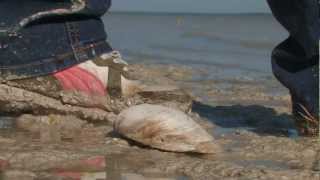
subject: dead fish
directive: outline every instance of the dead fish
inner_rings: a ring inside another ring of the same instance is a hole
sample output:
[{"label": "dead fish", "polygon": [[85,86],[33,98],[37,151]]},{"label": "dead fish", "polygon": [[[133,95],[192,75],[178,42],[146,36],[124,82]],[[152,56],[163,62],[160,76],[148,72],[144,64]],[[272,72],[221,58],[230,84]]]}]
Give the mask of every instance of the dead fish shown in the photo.
[{"label": "dead fish", "polygon": [[173,152],[191,152],[205,154],[210,154],[220,152],[220,147],[215,142],[213,137],[209,135],[206,131],[191,118],[183,112],[158,105],[143,104],[128,108],[120,113],[117,119],[114,123],[114,130],[121,135],[127,138],[142,144],[156,149]]}]

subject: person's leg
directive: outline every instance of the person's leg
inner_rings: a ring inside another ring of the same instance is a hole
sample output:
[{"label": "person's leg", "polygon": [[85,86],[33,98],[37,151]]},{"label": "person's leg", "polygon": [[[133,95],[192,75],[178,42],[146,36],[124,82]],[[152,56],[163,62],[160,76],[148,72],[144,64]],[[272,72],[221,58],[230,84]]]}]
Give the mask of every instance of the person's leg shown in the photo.
[{"label": "person's leg", "polygon": [[[0,2],[0,23],[4,25],[0,27],[0,63],[0,81],[12,86],[37,93],[57,99],[62,99],[72,105],[93,106],[101,106],[101,104],[107,103],[106,99],[123,97],[133,95],[140,91],[159,91],[159,89],[151,89],[137,81],[129,80],[126,70],[127,63],[122,60],[120,54],[112,49],[108,42],[104,24],[102,20],[102,16],[109,8],[111,4],[111,0],[93,0],[65,1],[61,2],[51,1],[33,1],[5,0]],[[61,96],[67,94],[68,98]],[[70,94],[73,94],[72,99]]]},{"label": "person's leg", "polygon": [[319,23],[320,23],[319,16],[320,12],[319,11],[319,4],[318,0],[273,0],[267,0],[274,16],[286,29],[290,34],[293,39],[299,44],[301,49],[300,51],[304,52],[306,57],[309,58],[319,54],[318,44],[320,32]]},{"label": "person's leg", "polygon": [[318,135],[319,131],[319,48],[318,44],[320,27],[319,22],[319,8],[317,0],[307,0],[303,1],[295,0],[284,0],[280,1],[276,0],[267,0],[276,18],[290,33],[290,37],[277,46],[273,51],[272,56],[272,65],[273,71],[276,77],[283,85],[289,89],[292,99],[292,108],[298,129],[301,135]]},{"label": "person's leg", "polygon": [[22,79],[6,81],[3,85],[0,82],[0,104],[6,104],[0,107],[0,113],[13,113],[17,115],[26,113],[36,115],[41,115],[50,113],[57,114],[65,114],[66,112],[81,118],[94,121],[109,117],[103,113],[111,112],[116,114],[129,107],[134,105],[146,103],[153,104],[164,104],[185,111],[189,111],[192,103],[192,97],[184,91],[173,85],[163,84],[156,84],[151,80],[133,80],[130,77],[131,75],[138,78],[138,74],[131,71],[126,73],[126,64],[120,59],[118,54],[111,53],[102,55],[102,57],[93,59],[54,73],[46,75]]},{"label": "person's leg", "polygon": [[[11,86],[38,93],[56,99],[61,99],[64,103],[72,105],[79,105],[89,107],[101,107],[101,105],[108,103],[109,98],[116,98],[129,97],[135,95],[136,93],[149,89],[144,84],[137,80],[130,80],[127,70],[128,65],[121,57],[120,52],[115,51],[101,55],[92,60],[88,60],[60,71],[45,75],[27,78],[6,81],[6,84]],[[73,103],[73,102],[71,102],[77,98],[77,102]]]}]

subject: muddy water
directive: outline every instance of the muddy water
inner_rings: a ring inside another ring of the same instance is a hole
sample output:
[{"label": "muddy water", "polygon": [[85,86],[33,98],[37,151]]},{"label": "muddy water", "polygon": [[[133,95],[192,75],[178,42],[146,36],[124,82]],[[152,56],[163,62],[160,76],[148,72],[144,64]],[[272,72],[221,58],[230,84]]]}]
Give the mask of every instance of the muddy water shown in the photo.
[{"label": "muddy water", "polygon": [[170,65],[136,65],[130,66],[131,76],[159,83],[176,84],[193,94],[195,99],[190,115],[203,127],[215,137],[218,144],[222,146],[223,151],[217,154],[204,156],[192,154],[168,153],[144,147],[125,140],[112,132],[112,128],[103,123],[91,124],[96,127],[103,127],[95,131],[102,131],[105,135],[103,139],[97,137],[90,131],[81,135],[79,139],[71,140],[63,140],[59,142],[41,142],[40,134],[27,132],[16,128],[15,117],[1,116],[0,141],[0,167],[3,179],[22,179],[26,177],[37,179],[80,179],[127,179],[131,180],[144,179],[246,179],[319,179],[320,146],[317,139],[297,137],[292,119],[290,115],[290,99],[286,91],[278,82],[273,79],[264,78],[220,79],[219,76],[209,81],[200,81],[192,76],[207,73],[201,69]]},{"label": "muddy water", "polygon": [[[120,139],[116,136],[111,135],[106,137],[105,142],[101,142],[94,144],[89,141],[96,140],[89,137],[83,142],[72,142],[42,143],[38,133],[36,134],[22,130],[16,127],[17,117],[1,116],[0,119],[1,124],[0,129],[0,179],[8,180],[15,179],[40,179],[79,179],[94,180],[98,179],[117,180],[189,180],[190,178],[182,174],[175,172],[166,173],[158,169],[148,168],[157,162],[143,158],[143,154],[137,146],[133,148],[125,141]],[[3,159],[7,159],[10,163],[9,167],[4,168],[2,162]],[[90,158],[95,160],[89,163],[85,162]],[[105,132],[111,134],[113,132]],[[63,165],[64,162],[68,165]],[[42,154],[38,156],[37,153]]]},{"label": "muddy water", "polygon": [[15,117],[6,116],[2,115],[1,117],[0,115],[0,137],[4,137],[9,138],[17,137],[17,134],[19,134],[19,130],[16,127],[15,121]]},{"label": "muddy water", "polygon": [[7,116],[0,116],[0,129],[3,130],[10,129],[14,127],[15,126],[14,123],[14,118]]}]

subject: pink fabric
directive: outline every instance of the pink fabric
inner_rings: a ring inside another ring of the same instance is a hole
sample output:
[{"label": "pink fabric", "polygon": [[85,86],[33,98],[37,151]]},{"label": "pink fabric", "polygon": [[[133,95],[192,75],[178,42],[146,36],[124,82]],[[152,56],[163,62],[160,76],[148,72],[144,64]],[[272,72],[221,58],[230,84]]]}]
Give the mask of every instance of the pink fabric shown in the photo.
[{"label": "pink fabric", "polygon": [[100,80],[93,74],[77,66],[64,70],[54,74],[54,77],[58,79],[62,86],[64,90],[69,91],[76,91],[83,92],[89,95],[93,95],[104,96],[106,95],[106,88]]}]

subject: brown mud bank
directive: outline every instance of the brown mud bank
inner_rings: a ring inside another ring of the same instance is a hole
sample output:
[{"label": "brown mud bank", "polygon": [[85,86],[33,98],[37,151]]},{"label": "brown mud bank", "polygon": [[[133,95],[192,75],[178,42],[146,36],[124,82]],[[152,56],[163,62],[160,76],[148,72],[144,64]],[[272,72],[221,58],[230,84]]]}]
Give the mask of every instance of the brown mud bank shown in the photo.
[{"label": "brown mud bank", "polygon": [[[273,79],[266,78],[252,79],[222,79],[218,77],[214,79],[194,79],[194,74],[206,76],[207,72],[200,69],[177,66],[161,65],[132,65],[130,69],[131,76],[137,79],[142,79],[147,84],[177,85],[184,90],[193,94],[195,100],[191,106],[190,99],[178,92],[171,94],[155,94],[146,93],[120,100],[109,99],[105,105],[94,108],[88,108],[80,104],[87,104],[69,96],[58,100],[36,93],[27,91],[5,84],[0,85],[0,100],[2,116],[0,122],[0,163],[1,179],[91,179],[129,179],[182,179],[218,179],[313,179],[318,180],[320,176],[320,145],[318,139],[298,137],[295,132],[293,123],[289,111],[290,103],[288,93]],[[214,136],[217,142],[222,148],[221,152],[211,155],[190,154],[165,152],[149,148],[125,139],[113,132],[112,123],[120,111],[135,104],[140,104],[144,102],[155,104],[160,104],[185,111],[199,124]]]}]

